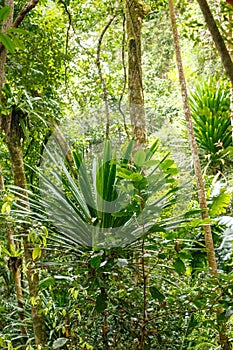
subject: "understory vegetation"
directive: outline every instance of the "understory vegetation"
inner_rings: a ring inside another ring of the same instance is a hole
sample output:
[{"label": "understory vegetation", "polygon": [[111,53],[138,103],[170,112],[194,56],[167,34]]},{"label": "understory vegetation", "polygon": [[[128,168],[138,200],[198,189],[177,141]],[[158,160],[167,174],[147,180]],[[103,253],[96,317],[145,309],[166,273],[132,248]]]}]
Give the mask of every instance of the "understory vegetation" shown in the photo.
[{"label": "understory vegetation", "polygon": [[232,122],[233,78],[232,48],[232,1],[188,1],[184,0],[140,1],[58,0],[40,1],[0,0],[0,258],[0,348],[6,350],[48,350],[53,349],[88,350],[203,350],[232,349],[233,339],[233,183],[232,170],[233,143]]}]

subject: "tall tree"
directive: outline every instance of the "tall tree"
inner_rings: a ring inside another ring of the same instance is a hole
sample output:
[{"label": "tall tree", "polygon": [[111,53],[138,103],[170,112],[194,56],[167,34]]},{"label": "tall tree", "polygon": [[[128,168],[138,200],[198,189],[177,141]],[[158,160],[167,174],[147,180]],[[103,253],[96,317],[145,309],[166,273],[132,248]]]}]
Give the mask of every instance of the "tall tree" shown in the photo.
[{"label": "tall tree", "polygon": [[[177,29],[176,18],[173,0],[168,0],[171,20],[174,43],[177,65],[182,95],[184,112],[189,139],[190,146],[192,154],[193,161],[198,193],[199,204],[202,211],[202,219],[204,220],[209,218],[204,185],[197,145],[195,137],[189,103],[185,77],[184,72],[181,53],[178,31]],[[205,236],[205,244],[207,251],[207,256],[211,275],[217,275],[218,272],[213,240],[211,228],[210,224],[204,224],[203,228]],[[225,326],[226,325],[222,324],[222,329],[219,330],[220,343],[223,350],[230,350],[231,348],[230,342],[225,330]]]},{"label": "tall tree", "polygon": [[[146,141],[146,123],[145,118],[144,95],[143,90],[142,67],[142,51],[141,47],[142,35],[142,25],[144,17],[149,13],[150,9],[146,4],[139,0],[125,0],[126,25],[128,45],[128,93],[130,116],[132,132],[136,139],[134,150],[134,152],[145,147]],[[142,244],[141,248],[142,258],[138,261],[141,266],[143,285],[143,307],[142,318],[141,335],[139,349],[143,350],[145,346],[146,332],[146,328],[148,323],[147,312],[147,282],[148,274],[144,257],[145,251],[145,241],[143,236],[142,240]]]},{"label": "tall tree", "polygon": [[223,38],[218,28],[207,1],[205,0],[197,0],[204,17],[216,47],[220,55],[222,62],[222,63],[229,78],[233,86],[233,65],[230,54],[229,53]]},{"label": "tall tree", "polygon": [[[21,116],[13,107],[12,110],[7,116],[0,116],[0,130],[5,132],[5,141],[9,152],[13,176],[15,185],[21,188],[24,195],[27,199],[27,191],[26,193],[27,186],[21,142],[21,129],[19,120]],[[29,286],[29,292],[32,303],[31,304],[32,320],[34,332],[35,342],[37,346],[42,346],[46,344],[46,335],[41,303],[40,301],[38,288],[39,278],[32,259],[31,248],[29,245],[27,237],[24,231],[23,240],[25,258],[27,269],[26,273]],[[10,7],[11,11],[7,19],[3,21],[2,28],[3,34],[9,29],[18,27],[28,12],[35,7],[39,0],[32,0],[25,4],[19,12],[14,22],[13,23],[14,5],[13,0],[6,0],[4,5]],[[5,72],[7,53],[7,49],[1,43],[0,48],[0,97],[3,102],[2,90],[6,77],[5,79],[6,72]],[[22,299],[18,291],[20,286],[16,283],[16,291],[21,303]],[[14,245],[13,236],[11,233],[11,244]]]},{"label": "tall tree", "polygon": [[136,138],[137,148],[142,148],[146,141],[146,129],[145,116],[144,99],[142,77],[142,62],[141,39],[142,34],[141,34],[143,18],[147,15],[151,8],[139,0],[125,0],[126,23],[128,42],[128,88],[130,116],[133,134]]}]

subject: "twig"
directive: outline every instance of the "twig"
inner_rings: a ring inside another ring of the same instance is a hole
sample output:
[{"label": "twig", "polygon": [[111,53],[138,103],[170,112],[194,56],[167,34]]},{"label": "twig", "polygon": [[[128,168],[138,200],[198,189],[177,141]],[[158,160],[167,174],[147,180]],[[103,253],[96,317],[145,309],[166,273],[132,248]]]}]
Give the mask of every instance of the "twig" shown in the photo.
[{"label": "twig", "polygon": [[69,92],[67,74],[68,69],[67,60],[69,44],[70,30],[72,26],[72,28],[74,33],[75,33],[75,29],[73,23],[71,14],[69,10],[65,1],[61,0],[60,1],[61,3],[64,7],[65,13],[67,14],[68,18],[68,27],[66,32],[66,36],[65,53],[65,58],[64,62],[65,66],[65,71],[64,76],[65,74],[65,84],[68,97],[69,99]]},{"label": "twig", "polygon": [[[12,28],[16,28],[20,25],[27,13],[29,13],[32,9],[36,7],[36,6],[39,1],[40,0],[31,0],[25,4],[21,9],[11,27]],[[0,54],[5,50],[5,46],[1,43],[0,44]]]},{"label": "twig", "polygon": [[31,0],[25,4],[21,9],[14,22],[12,26],[12,28],[17,28],[19,25],[23,20],[26,14],[30,12],[33,8],[35,8],[39,0]]}]

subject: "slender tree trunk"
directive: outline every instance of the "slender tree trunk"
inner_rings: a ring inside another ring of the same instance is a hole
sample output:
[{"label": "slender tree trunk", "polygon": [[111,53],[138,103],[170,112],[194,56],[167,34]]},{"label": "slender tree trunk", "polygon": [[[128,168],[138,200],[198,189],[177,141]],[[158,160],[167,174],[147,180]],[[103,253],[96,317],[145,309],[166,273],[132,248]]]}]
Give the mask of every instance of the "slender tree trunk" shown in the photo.
[{"label": "slender tree trunk", "polygon": [[[8,266],[11,271],[13,276],[17,302],[19,309],[19,316],[21,323],[21,332],[23,336],[22,342],[25,346],[28,336],[27,335],[27,330],[25,321],[24,308],[24,302],[21,281],[21,262],[22,264],[21,258],[12,256],[13,257],[10,257],[8,262]],[[9,250],[13,249],[13,251],[16,251],[16,248],[14,240],[14,231],[11,225],[7,221],[5,224],[5,229],[6,229],[9,248]],[[1,173],[1,165],[0,167],[0,199],[1,197],[1,193],[4,192],[5,188],[4,179],[3,175]]]},{"label": "slender tree trunk", "polygon": [[[38,273],[35,268],[33,260],[32,261],[31,247],[27,239],[27,232],[25,228],[23,240],[25,260],[27,269],[26,273],[29,286],[29,292],[31,300],[31,305],[32,321],[34,332],[35,342],[37,346],[41,346],[46,345],[46,334],[41,302],[39,295],[38,287],[39,281],[39,277]],[[20,126],[17,114],[11,113],[8,117],[5,126],[5,138],[8,149],[10,155],[12,170],[14,181],[14,185],[19,187],[23,190],[21,192],[27,199],[27,191],[26,193],[27,186],[24,165],[22,150],[20,142]],[[25,207],[29,206],[29,204],[26,204]]]},{"label": "slender tree trunk", "polygon": [[[24,194],[27,195],[25,191],[27,189],[26,180],[22,150],[20,140],[20,125],[16,114],[12,113],[9,116],[5,117],[0,116],[0,129],[4,130],[5,134],[5,140],[10,156],[13,176],[15,185],[21,187]],[[39,296],[38,286],[39,282],[39,278],[38,274],[34,269],[31,253],[31,249],[27,240],[27,232],[25,232],[23,240],[25,259],[27,270],[26,272],[29,286],[29,291],[31,302],[31,306],[32,320],[34,332],[35,342],[37,346],[44,346],[46,343],[46,338],[45,325],[43,317],[42,308]],[[23,6],[13,24],[14,0],[5,0],[4,5],[12,7],[10,15],[6,21],[3,21],[2,28],[3,32],[12,27],[16,27],[21,23],[25,16],[31,9],[35,7],[39,0],[31,0]],[[5,82],[5,68],[7,53],[7,51],[4,46],[0,43],[0,99],[2,99],[1,91]],[[16,289],[16,293],[19,293],[19,299],[21,298],[20,293],[20,286],[18,282],[18,272],[14,279],[17,277]],[[12,233],[8,238],[13,242],[14,242]]]},{"label": "slender tree trunk", "polygon": [[[206,201],[205,191],[204,186],[201,167],[198,152],[193,126],[191,115],[185,78],[183,68],[181,53],[178,34],[175,15],[173,0],[169,0],[170,18],[171,16],[172,27],[176,57],[177,64],[182,95],[184,111],[186,121],[186,125],[188,133],[190,146],[192,154],[193,162],[198,191],[198,196],[200,207],[203,211],[202,214],[202,218],[205,219],[209,217]],[[207,255],[211,274],[217,274],[217,267],[213,241],[212,236],[211,229],[210,225],[206,224],[203,227],[205,234],[205,240],[207,251]]]},{"label": "slender tree trunk", "polygon": [[212,37],[216,47],[220,55],[222,62],[222,63],[229,78],[233,86],[233,64],[225,43],[222,37],[211,12],[208,4],[206,0],[197,0],[198,3],[205,19],[207,25]]},{"label": "slender tree trunk", "polygon": [[[182,61],[181,51],[180,46],[175,13],[174,7],[173,0],[168,0],[173,34],[174,43],[176,58],[181,89],[185,116],[187,129],[189,137],[190,146],[192,154],[194,167],[198,191],[199,204],[202,211],[202,219],[207,219],[209,217],[206,200],[204,185],[201,168],[198,152],[198,150],[195,138],[190,109],[187,90]],[[212,236],[211,227],[209,224],[205,224],[203,228],[205,235],[205,244],[207,251],[207,257],[211,275],[217,275],[217,266],[214,248],[213,238]],[[225,331],[225,326],[223,323],[219,333],[220,342],[222,349],[227,350],[231,349],[230,341]]]},{"label": "slender tree trunk", "polygon": [[[1,98],[1,94],[2,88],[5,82],[5,67],[7,54],[7,50],[4,48],[0,42],[0,46],[3,48],[0,51],[0,100]],[[14,0],[5,0],[4,5],[7,6],[11,7],[11,11],[10,14],[7,19],[2,22],[2,32],[4,33],[10,28],[11,28],[13,22],[14,4]],[[0,125],[1,127],[1,123]]]},{"label": "slender tree trunk", "polygon": [[1,197],[1,192],[3,192],[5,190],[4,179],[2,171],[2,168],[0,164],[0,199]]},{"label": "slender tree trunk", "polygon": [[[17,257],[11,257],[9,261],[9,267],[12,272],[14,283],[17,301],[19,309],[19,315],[21,322],[21,332],[23,336],[23,344],[26,344],[27,336],[27,331],[25,323],[25,318],[23,310],[24,308],[24,302],[22,289],[21,282],[21,260]],[[7,55],[7,51],[4,47],[0,52],[0,101],[1,99],[1,94],[2,88],[5,82],[5,67]],[[13,20],[14,4],[13,0],[6,0],[4,4],[6,6],[11,6],[11,11],[9,16],[2,24],[2,32],[4,33],[12,26]],[[8,242],[10,249],[16,250],[13,235],[13,229],[9,223],[6,226]],[[0,191],[4,191],[5,187],[4,180],[2,173],[2,169],[0,167]],[[1,129],[1,122],[0,124],[0,131]]]},{"label": "slender tree trunk", "polygon": [[[125,0],[126,25],[128,45],[128,89],[129,107],[132,130],[132,134],[136,139],[136,143],[134,148],[134,152],[145,147],[146,141],[146,126],[143,89],[142,72],[142,52],[141,48],[142,26],[143,19],[150,10],[150,7],[145,4],[140,0]],[[148,321],[147,318],[147,288],[146,265],[144,254],[144,237],[142,240],[142,251],[141,249],[142,257],[138,261],[142,268],[143,290],[143,303],[141,333],[139,349],[143,350],[145,346],[146,336],[146,329]]]},{"label": "slender tree trunk", "polygon": [[126,23],[128,42],[128,87],[129,105],[132,130],[133,135],[136,137],[136,148],[138,149],[142,148],[145,144],[146,140],[146,130],[145,115],[144,100],[142,78],[142,66],[141,39],[142,20],[149,11],[151,9],[142,2],[143,1],[138,0],[125,0]]},{"label": "slender tree trunk", "polygon": [[[233,38],[233,31],[231,26],[228,33],[228,47],[230,56],[232,61],[233,61],[233,46],[232,42]],[[230,117],[232,129],[232,143],[233,141],[233,86],[231,83],[230,96]],[[232,13],[230,13],[229,16],[229,23],[232,23]]]}]

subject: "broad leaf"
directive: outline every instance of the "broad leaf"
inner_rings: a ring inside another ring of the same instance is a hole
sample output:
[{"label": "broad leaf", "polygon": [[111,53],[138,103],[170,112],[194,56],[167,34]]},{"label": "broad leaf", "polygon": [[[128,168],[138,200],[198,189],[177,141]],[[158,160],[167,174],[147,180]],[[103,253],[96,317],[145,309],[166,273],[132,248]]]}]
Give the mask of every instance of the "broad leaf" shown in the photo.
[{"label": "broad leaf", "polygon": [[102,293],[98,295],[96,299],[96,303],[95,308],[97,312],[102,313],[107,307],[107,296],[104,294]]},{"label": "broad leaf", "polygon": [[182,274],[186,272],[186,270],[184,262],[179,258],[177,258],[174,263],[173,265],[175,269],[175,270],[178,274]]},{"label": "broad leaf", "polygon": [[164,294],[158,290],[159,289],[154,286],[151,286],[150,288],[150,292],[153,299],[158,300],[160,302],[162,302],[165,298]]},{"label": "broad leaf", "polygon": [[2,33],[0,33],[0,40],[7,50],[11,53],[13,53],[14,52],[16,47],[15,46],[14,42],[13,41],[9,36],[5,35]]},{"label": "broad leaf", "polygon": [[11,7],[9,6],[5,6],[1,8],[0,11],[0,21],[6,20],[8,17],[10,13],[11,9]]}]

